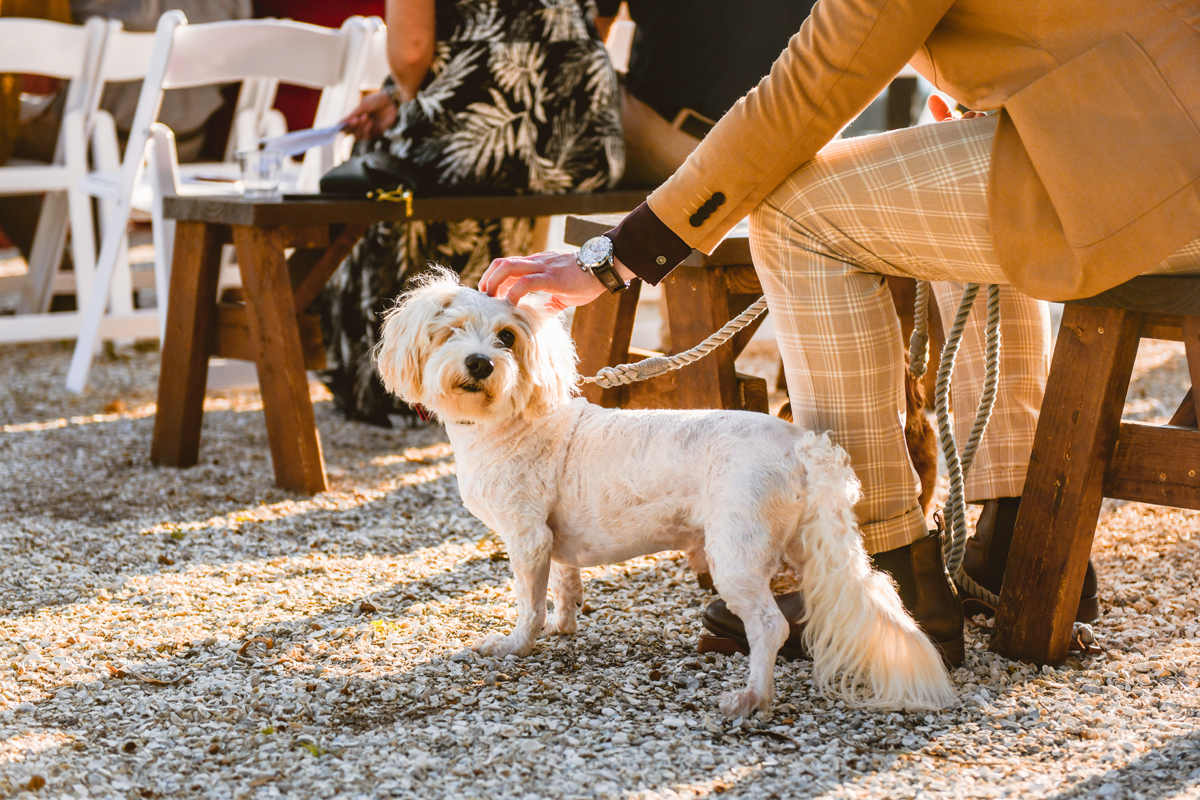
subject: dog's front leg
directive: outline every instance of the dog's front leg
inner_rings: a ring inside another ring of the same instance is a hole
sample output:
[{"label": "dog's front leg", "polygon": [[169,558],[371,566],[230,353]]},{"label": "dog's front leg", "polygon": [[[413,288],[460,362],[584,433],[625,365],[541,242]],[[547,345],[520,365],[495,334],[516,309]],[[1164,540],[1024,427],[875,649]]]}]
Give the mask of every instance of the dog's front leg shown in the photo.
[{"label": "dog's front leg", "polygon": [[515,628],[510,635],[490,634],[474,644],[474,649],[484,655],[501,657],[509,655],[525,656],[529,654],[545,623],[547,592],[551,562],[552,533],[542,521],[513,536],[502,536],[507,546],[514,575],[514,590],[517,602],[518,616]]}]

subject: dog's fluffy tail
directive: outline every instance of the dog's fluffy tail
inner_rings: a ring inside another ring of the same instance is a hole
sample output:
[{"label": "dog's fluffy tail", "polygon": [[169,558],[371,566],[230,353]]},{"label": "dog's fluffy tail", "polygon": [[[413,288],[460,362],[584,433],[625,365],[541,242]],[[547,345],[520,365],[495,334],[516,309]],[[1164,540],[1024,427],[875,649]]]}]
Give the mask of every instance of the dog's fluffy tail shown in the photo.
[{"label": "dog's fluffy tail", "polygon": [[799,530],[793,557],[799,570],[806,608],[805,644],[813,660],[813,674],[819,690],[860,707],[915,710],[943,708],[956,698],[940,655],[903,607],[893,582],[884,574],[872,570],[852,510],[860,489],[845,452],[831,443],[826,435],[810,434],[798,445],[808,472],[808,508]]}]

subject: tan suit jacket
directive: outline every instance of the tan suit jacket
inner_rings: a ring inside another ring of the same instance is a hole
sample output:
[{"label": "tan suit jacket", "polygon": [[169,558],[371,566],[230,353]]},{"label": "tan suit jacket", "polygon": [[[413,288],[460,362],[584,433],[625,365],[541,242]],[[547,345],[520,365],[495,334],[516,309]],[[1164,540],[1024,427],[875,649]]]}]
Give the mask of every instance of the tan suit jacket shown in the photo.
[{"label": "tan suit jacket", "polygon": [[710,252],[730,229],[866,107],[907,61],[940,89],[974,110],[1001,110],[992,157],[988,212],[996,254],[1010,282],[1033,297],[1058,300],[1092,295],[1145,271],[1200,235],[1200,0],[821,0],[767,77],[723,118],[678,172],[649,198],[650,210],[689,245]]}]

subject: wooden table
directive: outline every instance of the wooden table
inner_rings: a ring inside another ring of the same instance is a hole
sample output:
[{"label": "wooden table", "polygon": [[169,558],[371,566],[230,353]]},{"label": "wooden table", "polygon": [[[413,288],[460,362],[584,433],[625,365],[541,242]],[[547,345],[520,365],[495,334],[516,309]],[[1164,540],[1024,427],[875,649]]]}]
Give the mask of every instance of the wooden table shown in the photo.
[{"label": "wooden table", "polygon": [[[667,308],[672,352],[681,352],[698,344],[763,295],[751,261],[747,223],[743,222],[708,256],[696,250],[661,283]],[[583,394],[590,401],[606,407],[641,408],[726,408],[768,412],[767,385],[763,378],[736,373],[734,362],[765,318],[764,314],[706,357],[679,370],[643,382],[607,389],[585,384]],[[641,284],[637,280],[621,295],[606,294],[589,304],[576,309],[572,330],[580,358],[579,368],[581,375],[594,375],[601,368],[635,361],[658,354],[629,347]],[[616,226],[622,215],[568,217],[564,240],[577,245]]]},{"label": "wooden table", "polygon": [[[316,317],[305,311],[369,225],[378,221],[445,220],[627,211],[637,206],[648,192],[631,190],[577,195],[439,198],[415,198],[410,214],[403,203],[335,200],[249,200],[238,197],[184,197],[163,199],[165,216],[177,222],[151,459],[156,464],[183,467],[197,464],[209,357],[248,359],[256,364],[277,486],[310,495],[327,489],[321,446],[309,393],[306,370],[324,368],[324,350]],[[244,302],[219,302],[216,295],[222,245],[233,242],[243,283]]]}]

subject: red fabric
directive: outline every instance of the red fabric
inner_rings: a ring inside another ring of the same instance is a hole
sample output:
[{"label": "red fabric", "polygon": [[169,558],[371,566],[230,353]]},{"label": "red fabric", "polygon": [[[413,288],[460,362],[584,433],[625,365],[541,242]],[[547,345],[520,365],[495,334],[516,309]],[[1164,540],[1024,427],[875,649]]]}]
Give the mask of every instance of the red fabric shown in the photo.
[{"label": "red fabric", "polygon": [[254,14],[257,18],[271,17],[286,18],[327,27],[338,27],[349,17],[354,15],[383,17],[385,13],[385,0],[253,0]]},{"label": "red fabric", "polygon": [[46,95],[55,94],[66,84],[62,81],[51,77],[35,75],[25,75],[22,79],[21,91],[25,93]]},{"label": "red fabric", "polygon": [[[253,6],[255,18],[285,18],[337,29],[349,16],[385,16],[385,0],[254,0]],[[305,129],[312,126],[319,100],[320,91],[308,88],[281,84],[274,105],[285,116],[289,130]]]}]

